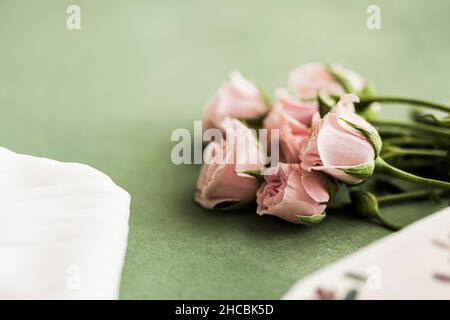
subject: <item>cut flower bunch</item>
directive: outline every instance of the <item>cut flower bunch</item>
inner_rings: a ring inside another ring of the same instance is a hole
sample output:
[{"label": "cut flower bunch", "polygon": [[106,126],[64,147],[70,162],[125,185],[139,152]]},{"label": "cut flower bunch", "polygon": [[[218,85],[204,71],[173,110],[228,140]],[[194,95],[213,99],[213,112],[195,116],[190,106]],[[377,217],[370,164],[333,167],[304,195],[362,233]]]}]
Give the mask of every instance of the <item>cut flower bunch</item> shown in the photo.
[{"label": "cut flower bunch", "polygon": [[[196,202],[206,209],[235,209],[257,203],[256,212],[261,215],[268,214],[296,224],[314,224],[323,220],[327,208],[345,208],[369,217],[390,228],[399,229],[380,215],[379,206],[385,203],[431,197],[435,199],[447,196],[450,189],[450,107],[443,104],[413,98],[376,96],[365,78],[355,72],[336,64],[311,63],[293,70],[289,73],[287,87],[276,89],[273,102],[254,84],[237,72],[232,72],[230,82],[224,84],[206,106],[203,118],[203,130],[215,129],[225,133],[225,138],[212,140],[204,149],[204,161],[197,183]],[[408,122],[378,120],[380,103],[406,104],[416,107],[412,109],[414,117]],[[256,132],[265,129],[276,144],[263,144]],[[252,152],[242,152],[242,144],[236,143],[236,138],[245,140],[245,149]],[[274,166],[268,164],[268,154],[273,159],[279,159]],[[335,193],[347,195],[346,200],[339,200]]]}]

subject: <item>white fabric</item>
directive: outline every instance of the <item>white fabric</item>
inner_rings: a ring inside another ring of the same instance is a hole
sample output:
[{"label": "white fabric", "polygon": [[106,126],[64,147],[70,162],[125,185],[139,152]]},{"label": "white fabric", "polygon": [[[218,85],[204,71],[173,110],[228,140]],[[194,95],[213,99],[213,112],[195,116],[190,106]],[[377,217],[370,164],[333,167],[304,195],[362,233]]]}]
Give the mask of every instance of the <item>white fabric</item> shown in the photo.
[{"label": "white fabric", "polygon": [[65,163],[43,158],[17,154],[0,147],[0,299],[117,299],[127,240],[130,197],[128,193],[114,184],[108,176],[86,165],[74,163]]}]

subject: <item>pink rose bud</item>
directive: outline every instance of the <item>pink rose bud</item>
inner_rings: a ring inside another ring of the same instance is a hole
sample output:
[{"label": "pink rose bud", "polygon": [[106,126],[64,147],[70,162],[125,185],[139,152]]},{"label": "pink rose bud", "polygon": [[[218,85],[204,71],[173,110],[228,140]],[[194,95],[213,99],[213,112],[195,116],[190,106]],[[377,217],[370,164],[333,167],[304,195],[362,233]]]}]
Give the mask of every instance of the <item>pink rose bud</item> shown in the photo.
[{"label": "pink rose bud", "polygon": [[303,101],[289,93],[288,89],[282,88],[278,88],[276,91],[276,102],[278,102],[286,113],[301,123],[306,125],[310,125],[313,116],[318,110],[318,105],[316,101]]},{"label": "pink rose bud", "polygon": [[279,147],[280,155],[279,157],[282,162],[295,163],[300,162],[299,156],[299,152],[301,144],[308,137],[308,130],[306,125],[311,121],[312,116],[317,110],[317,106],[315,103],[303,102],[289,95],[287,91],[283,89],[277,89],[277,98],[271,111],[264,120],[263,124],[264,128],[269,130],[269,134],[271,129],[279,129]]},{"label": "pink rose bud", "polygon": [[302,144],[300,155],[302,168],[306,170],[318,170],[323,171],[341,181],[351,184],[356,184],[361,182],[368,177],[372,175],[374,168],[374,160],[378,157],[381,147],[381,139],[376,129],[364,119],[354,112],[353,102],[358,102],[359,98],[355,95],[351,94],[347,94],[342,96],[335,108],[321,119],[318,112],[314,117],[309,137],[309,139]]},{"label": "pink rose bud", "polygon": [[197,184],[197,191],[195,197],[196,202],[205,208],[212,209],[220,205],[229,205],[248,202],[254,200],[260,183],[252,174],[259,173],[264,167],[265,158],[263,153],[259,148],[258,143],[253,131],[244,126],[240,121],[233,119],[226,119],[221,125],[226,131],[226,140],[216,141],[212,142],[205,148],[204,155],[204,163],[201,169]]},{"label": "pink rose bud", "polygon": [[[346,69],[340,65],[336,64],[331,65],[329,68],[324,64],[320,63],[310,63],[302,66],[291,71],[288,77],[288,85],[290,89],[298,94],[303,99],[308,99],[316,97],[318,93],[322,93],[328,95],[340,96],[344,94],[349,90],[353,93],[358,93],[362,91],[367,84],[364,78],[355,72],[351,70]],[[337,77],[345,81],[347,88],[345,88],[342,81],[338,81]]]},{"label": "pink rose bud", "polygon": [[236,70],[230,74],[231,81],[221,86],[217,94],[207,103],[203,117],[203,130],[211,128],[218,128],[224,119],[228,117],[243,119],[255,119],[260,118],[266,114],[267,108],[263,98],[258,88],[246,79],[238,72]]},{"label": "pink rose bud", "polygon": [[257,193],[257,213],[261,215],[266,214],[273,215],[292,223],[301,224],[311,224],[320,222],[325,216],[325,212],[326,204],[329,200],[329,193],[325,177],[320,173],[313,171],[309,172],[301,169],[299,164],[288,164],[280,162],[277,168],[273,168],[273,174],[265,176],[265,181],[259,189]]}]

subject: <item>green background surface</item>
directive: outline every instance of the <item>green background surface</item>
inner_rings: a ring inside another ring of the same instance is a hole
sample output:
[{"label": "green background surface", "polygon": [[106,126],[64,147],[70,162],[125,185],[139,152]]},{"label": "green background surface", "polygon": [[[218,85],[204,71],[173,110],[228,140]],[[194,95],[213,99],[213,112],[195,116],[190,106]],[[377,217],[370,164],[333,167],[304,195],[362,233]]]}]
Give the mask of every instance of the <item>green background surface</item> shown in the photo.
[{"label": "green background surface", "polygon": [[[17,152],[89,164],[105,172],[132,195],[129,241],[121,288],[121,298],[279,298],[298,279],[390,233],[368,221],[345,214],[328,216],[321,224],[310,228],[288,224],[271,217],[260,217],[252,212],[206,212],[191,201],[199,166],[174,166],[170,160],[170,133],[176,128],[192,128],[194,120],[200,119],[203,105],[227,77],[229,70],[238,68],[269,90],[286,83],[287,72],[296,65],[316,61],[339,62],[362,73],[376,83],[377,91],[386,94],[396,93],[440,100],[449,98],[450,60],[449,23],[450,1],[240,1],[10,1],[0,0],[0,144]],[[413,203],[389,208],[385,213],[395,221],[410,222],[437,209],[437,205]],[[372,32],[366,28],[366,9],[369,4],[379,4],[382,15],[382,30]],[[71,31],[66,28],[66,8],[70,3],[81,6],[82,30]],[[396,108],[386,115],[400,118],[404,112]]]}]

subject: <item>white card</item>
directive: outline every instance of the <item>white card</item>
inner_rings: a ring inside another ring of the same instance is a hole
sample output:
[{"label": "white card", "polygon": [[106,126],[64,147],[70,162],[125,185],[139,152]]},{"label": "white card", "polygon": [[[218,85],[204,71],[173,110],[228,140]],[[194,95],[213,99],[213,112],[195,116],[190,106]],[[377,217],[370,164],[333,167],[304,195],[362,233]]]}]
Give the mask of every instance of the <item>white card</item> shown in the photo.
[{"label": "white card", "polygon": [[282,299],[296,300],[311,299],[450,299],[450,207],[414,223],[397,232],[374,243],[339,261],[297,282]]}]

